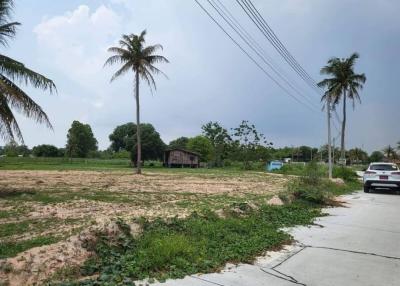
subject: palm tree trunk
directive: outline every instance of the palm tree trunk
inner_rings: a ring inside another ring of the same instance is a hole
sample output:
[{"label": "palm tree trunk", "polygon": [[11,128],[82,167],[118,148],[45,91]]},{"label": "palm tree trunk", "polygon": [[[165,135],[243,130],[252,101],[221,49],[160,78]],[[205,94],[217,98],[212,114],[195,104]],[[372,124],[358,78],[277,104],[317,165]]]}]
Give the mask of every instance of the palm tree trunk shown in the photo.
[{"label": "palm tree trunk", "polygon": [[343,117],[341,135],[341,158],[343,161],[344,163],[345,155],[345,136],[346,118],[346,91],[344,88],[343,93]]},{"label": "palm tree trunk", "polygon": [[140,120],[140,115],[139,86],[139,74],[140,73],[136,72],[135,79],[135,84],[136,84],[135,88],[136,108],[136,120],[137,128],[136,132],[137,136],[137,168],[136,172],[137,174],[141,174],[141,139]]}]

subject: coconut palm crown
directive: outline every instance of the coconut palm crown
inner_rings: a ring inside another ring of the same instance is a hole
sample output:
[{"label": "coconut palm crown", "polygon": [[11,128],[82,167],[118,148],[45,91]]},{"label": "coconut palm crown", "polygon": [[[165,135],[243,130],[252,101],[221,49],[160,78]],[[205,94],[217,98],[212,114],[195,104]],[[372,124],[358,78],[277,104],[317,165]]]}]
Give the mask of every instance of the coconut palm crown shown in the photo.
[{"label": "coconut palm crown", "polygon": [[128,35],[122,35],[122,38],[119,42],[119,47],[112,47],[107,50],[114,54],[107,59],[104,65],[107,66],[118,64],[121,66],[114,74],[111,79],[111,82],[129,72],[133,72],[135,85],[134,90],[136,102],[136,111],[137,145],[136,143],[137,151],[136,161],[137,173],[141,174],[141,144],[140,121],[140,112],[139,87],[140,79],[144,80],[149,86],[151,91],[157,89],[153,75],[156,74],[165,74],[154,65],[157,63],[168,63],[169,61],[163,56],[156,54],[157,50],[164,49],[160,44],[145,46],[145,38],[146,32],[145,30],[139,35],[132,34]]},{"label": "coconut palm crown", "polygon": [[[38,73],[28,68],[22,63],[15,60],[7,56],[0,52],[0,137],[8,141],[14,141],[16,138],[23,142],[22,134],[14,114],[13,109],[21,113],[27,117],[34,119],[39,123],[45,123],[50,129],[52,126],[47,115],[37,103],[24,91],[17,85],[21,84],[28,85],[44,90],[48,90],[51,93],[57,89],[53,81]],[[16,34],[16,29],[21,23],[11,21],[11,15],[14,4],[12,0],[0,0],[0,45],[4,48],[8,47],[9,40],[14,38]]]},{"label": "coconut palm crown", "polygon": [[356,100],[361,103],[359,92],[363,87],[364,83],[366,82],[366,78],[365,74],[358,74],[354,72],[354,68],[356,61],[359,57],[358,53],[354,53],[348,58],[341,59],[339,58],[331,58],[326,65],[321,70],[321,74],[332,76],[327,78],[318,83],[318,86],[325,89],[325,92],[321,99],[323,101],[329,99],[333,105],[333,109],[342,99],[343,103],[343,116],[341,132],[341,158],[345,158],[345,139],[346,117],[346,101],[348,97],[351,100],[354,108]]}]

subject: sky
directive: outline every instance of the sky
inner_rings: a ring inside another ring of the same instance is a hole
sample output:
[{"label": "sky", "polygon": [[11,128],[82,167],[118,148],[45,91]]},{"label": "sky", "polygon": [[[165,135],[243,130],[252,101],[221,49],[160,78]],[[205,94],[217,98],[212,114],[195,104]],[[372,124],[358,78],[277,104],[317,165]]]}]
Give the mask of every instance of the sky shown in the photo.
[{"label": "sky", "polygon": [[[156,76],[157,90],[152,94],[145,84],[141,84],[141,121],[153,124],[166,143],[180,136],[194,136],[201,133],[201,126],[209,121],[217,121],[228,129],[236,127],[243,120],[250,120],[276,147],[307,145],[318,147],[327,142],[326,114],[321,111],[320,95],[305,84],[290,68],[257,29],[234,0],[221,0],[275,62],[291,82],[316,107],[312,110],[294,100],[271,80],[232,43],[229,39],[192,0],[73,0],[65,1],[43,0],[17,0],[13,18],[23,24],[8,48],[1,48],[2,53],[24,63],[28,67],[54,80],[58,93],[52,94],[22,86],[50,117],[55,130],[50,130],[22,116],[17,116],[26,144],[30,147],[40,144],[51,144],[61,147],[66,146],[66,133],[74,120],[90,124],[101,150],[110,146],[108,137],[115,127],[135,119],[135,103],[133,93],[133,73],[110,83],[110,79],[117,67],[102,67],[108,56],[107,48],[117,45],[122,34],[137,34],[146,28],[148,44],[162,44],[164,48],[161,52],[171,63],[157,66],[169,77]],[[400,96],[397,88],[400,44],[400,1],[394,0],[323,0],[253,0],[254,4],[282,42],[307,72],[318,82],[323,78],[319,72],[330,57],[347,57],[355,51],[361,55],[356,65],[356,72],[367,74],[367,82],[360,94],[362,102],[353,108],[349,104],[346,137],[346,147],[362,147],[368,151],[379,150],[400,140]],[[337,136],[338,130],[333,125],[333,137]],[[198,0],[209,10],[206,0]],[[341,118],[341,106],[337,106],[338,113]]]}]

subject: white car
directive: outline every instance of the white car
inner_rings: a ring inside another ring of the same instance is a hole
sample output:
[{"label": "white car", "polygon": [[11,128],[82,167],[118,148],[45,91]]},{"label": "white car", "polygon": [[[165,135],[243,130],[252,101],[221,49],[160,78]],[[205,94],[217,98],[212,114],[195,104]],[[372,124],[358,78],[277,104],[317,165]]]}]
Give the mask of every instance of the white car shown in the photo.
[{"label": "white car", "polygon": [[400,188],[400,172],[399,168],[396,164],[392,163],[385,163],[378,162],[374,163],[371,163],[368,168],[364,173],[363,178],[364,188],[364,192],[368,193],[371,189],[376,188],[389,188],[391,189]]}]

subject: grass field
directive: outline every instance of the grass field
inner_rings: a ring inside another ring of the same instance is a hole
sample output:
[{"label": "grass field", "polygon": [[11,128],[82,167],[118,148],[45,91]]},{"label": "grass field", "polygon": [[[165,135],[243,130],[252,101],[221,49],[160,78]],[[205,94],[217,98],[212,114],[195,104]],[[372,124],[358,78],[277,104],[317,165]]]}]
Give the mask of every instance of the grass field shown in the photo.
[{"label": "grass field", "polygon": [[70,158],[51,158],[9,157],[0,158],[0,170],[115,170],[113,169],[120,170],[130,169],[130,161],[127,159],[92,159]]},{"label": "grass field", "polygon": [[[86,160],[14,158],[0,159],[0,280],[8,281],[9,285],[32,285],[46,279],[55,280],[76,279],[83,275],[107,275],[109,283],[128,276],[132,279],[141,279],[148,276],[158,278],[177,277],[194,272],[216,270],[226,262],[249,261],[256,255],[267,249],[276,247],[290,240],[288,235],[280,231],[278,227],[310,223],[320,212],[318,207],[307,205],[292,205],[279,207],[267,206],[267,202],[275,195],[284,191],[290,177],[283,175],[233,169],[180,169],[146,168],[142,176],[135,175],[125,160]],[[138,238],[126,234],[126,229],[141,229],[143,234]],[[112,271],[113,276],[109,273],[111,265],[115,264],[117,260],[127,262]],[[90,247],[93,242],[93,232],[106,240],[95,239],[96,243]],[[225,245],[225,250],[216,256],[218,245]],[[137,268],[128,271],[126,267],[136,263]],[[117,232],[119,238],[115,242],[113,238]],[[216,235],[216,231],[220,231],[222,235]],[[145,253],[145,257],[135,255]],[[163,253],[161,258],[155,253]]]}]

